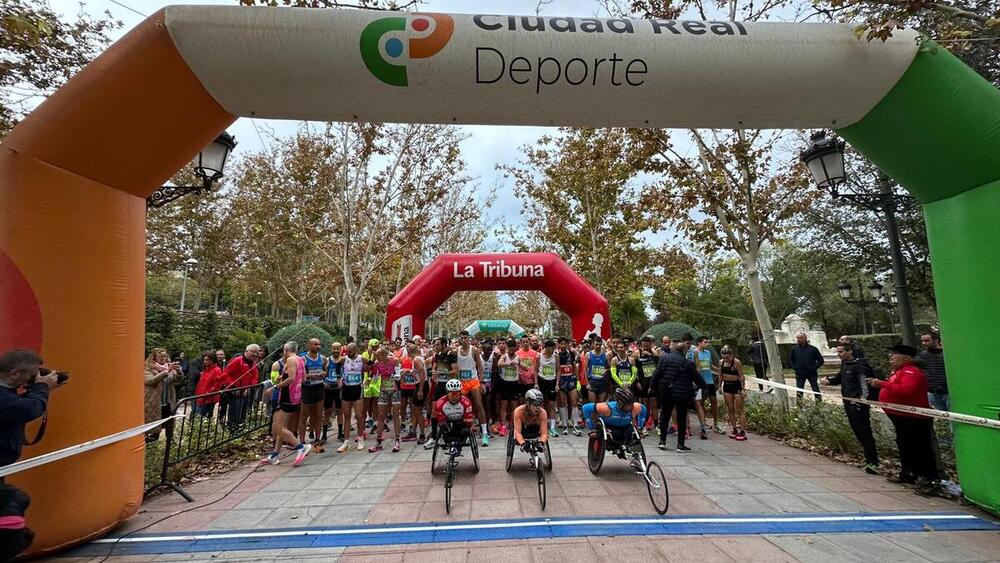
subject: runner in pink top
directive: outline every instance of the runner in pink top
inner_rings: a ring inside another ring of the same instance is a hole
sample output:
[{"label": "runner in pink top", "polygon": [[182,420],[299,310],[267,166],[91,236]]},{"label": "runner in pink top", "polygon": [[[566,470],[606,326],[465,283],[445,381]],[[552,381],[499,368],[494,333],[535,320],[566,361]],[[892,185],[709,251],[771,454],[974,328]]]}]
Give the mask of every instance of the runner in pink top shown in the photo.
[{"label": "runner in pink top", "polygon": [[292,414],[298,413],[301,407],[301,388],[305,375],[304,360],[297,355],[298,348],[296,342],[289,342],[284,345],[284,359],[278,363],[282,374],[281,379],[276,385],[279,391],[279,408],[275,410],[272,422],[272,434],[275,442],[273,452],[261,460],[261,464],[277,465],[279,461],[279,454],[283,443],[296,444],[295,448],[296,458],[293,465],[297,466],[301,464],[311,449],[311,445],[301,442],[295,434],[288,429],[288,421]]},{"label": "runner in pink top", "polygon": [[518,381],[521,387],[518,400],[523,405],[525,392],[530,389],[536,388],[536,384],[538,369],[538,357],[539,353],[530,348],[530,341],[528,337],[522,337],[520,341],[520,347],[516,353],[517,359],[517,363]]}]

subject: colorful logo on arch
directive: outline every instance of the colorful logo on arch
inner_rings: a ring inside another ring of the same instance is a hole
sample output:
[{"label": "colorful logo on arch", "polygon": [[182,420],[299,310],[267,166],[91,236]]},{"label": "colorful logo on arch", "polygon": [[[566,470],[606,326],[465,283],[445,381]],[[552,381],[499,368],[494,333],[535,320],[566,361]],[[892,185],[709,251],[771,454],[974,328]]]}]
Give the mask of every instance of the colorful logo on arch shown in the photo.
[{"label": "colorful logo on arch", "polygon": [[432,13],[416,13],[403,17],[387,17],[376,20],[367,25],[360,35],[360,50],[363,61],[371,73],[382,82],[395,86],[406,87],[408,83],[406,64],[408,60],[431,57],[440,51],[449,41],[454,29],[454,21],[449,15]]}]

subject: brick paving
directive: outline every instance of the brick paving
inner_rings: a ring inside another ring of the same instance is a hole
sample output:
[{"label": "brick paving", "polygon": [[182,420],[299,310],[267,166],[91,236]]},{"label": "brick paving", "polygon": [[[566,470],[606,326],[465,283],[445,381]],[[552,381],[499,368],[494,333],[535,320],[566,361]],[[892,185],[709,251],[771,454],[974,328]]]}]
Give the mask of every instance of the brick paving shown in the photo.
[{"label": "brick paving", "polygon": [[[562,436],[551,441],[555,468],[548,478],[547,510],[541,511],[533,475],[527,469],[525,456],[517,451],[512,472],[504,471],[504,441],[497,438],[489,448],[480,448],[481,472],[473,473],[471,457],[460,458],[451,514],[445,512],[442,477],[430,475],[430,452],[408,443],[400,453],[332,452],[310,456],[302,467],[292,468],[289,463],[253,470],[249,467],[186,487],[196,500],[192,506],[176,494],[165,494],[145,502],[140,513],[110,535],[121,536],[181,509],[192,509],[144,529],[141,533],[288,528],[353,524],[448,522],[485,519],[580,516],[654,515],[644,484],[623,462],[608,455],[599,476],[592,476],[586,465],[586,437]],[[739,536],[658,536],[557,538],[541,540],[480,541],[341,548],[289,549],[111,557],[123,561],[176,560],[217,560],[268,561],[288,558],[351,561],[560,561],[585,559],[596,561],[770,561],[994,561],[1000,559],[1000,531],[947,532],[930,530],[916,533],[861,533]],[[910,490],[849,466],[754,435],[742,443],[714,434],[709,441],[693,440],[688,455],[657,450],[653,436],[644,441],[649,456],[664,466],[670,486],[670,515],[770,514],[845,512],[959,511],[990,519],[989,515],[947,500],[921,498]]]}]

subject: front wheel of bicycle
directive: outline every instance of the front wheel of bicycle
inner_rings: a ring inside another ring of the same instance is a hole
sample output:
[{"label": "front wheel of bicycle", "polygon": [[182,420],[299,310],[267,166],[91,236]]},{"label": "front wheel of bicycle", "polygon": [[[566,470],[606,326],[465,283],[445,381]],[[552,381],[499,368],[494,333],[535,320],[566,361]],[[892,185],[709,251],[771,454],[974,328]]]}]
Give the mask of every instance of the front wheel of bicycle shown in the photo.
[{"label": "front wheel of bicycle", "polygon": [[536,475],[541,509],[545,510],[547,497],[546,493],[545,472],[542,466],[542,460],[536,457]]},{"label": "front wheel of bicycle", "polygon": [[446,509],[446,513],[450,514],[451,501],[452,497],[452,488],[454,477],[454,470],[452,462],[449,460],[446,470],[445,491]]},{"label": "front wheel of bicycle", "polygon": [[667,512],[669,505],[669,494],[667,482],[665,475],[663,471],[657,462],[653,461],[648,463],[645,478],[650,499],[656,512],[661,515]]}]

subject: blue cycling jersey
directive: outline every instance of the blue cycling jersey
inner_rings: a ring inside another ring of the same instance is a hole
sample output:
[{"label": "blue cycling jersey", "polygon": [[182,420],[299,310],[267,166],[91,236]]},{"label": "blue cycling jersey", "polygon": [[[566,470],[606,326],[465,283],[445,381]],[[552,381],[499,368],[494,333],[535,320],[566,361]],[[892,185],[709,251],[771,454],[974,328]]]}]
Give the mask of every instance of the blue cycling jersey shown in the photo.
[{"label": "blue cycling jersey", "polygon": [[[632,413],[624,411],[618,408],[616,401],[609,401],[607,404],[611,411],[610,415],[599,415],[607,427],[612,428],[628,428],[632,419]],[[593,429],[593,417],[596,407],[595,403],[585,403],[582,408],[583,417],[589,429]],[[647,409],[645,405],[641,405],[641,410],[638,416],[637,425],[640,429],[644,426],[647,416]]]}]

